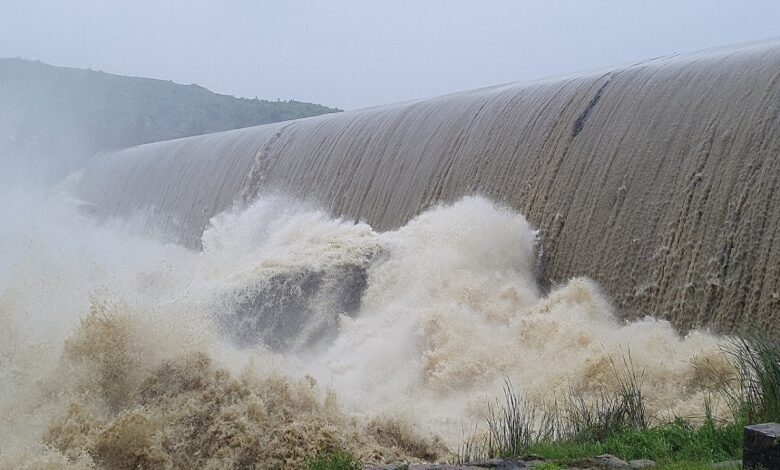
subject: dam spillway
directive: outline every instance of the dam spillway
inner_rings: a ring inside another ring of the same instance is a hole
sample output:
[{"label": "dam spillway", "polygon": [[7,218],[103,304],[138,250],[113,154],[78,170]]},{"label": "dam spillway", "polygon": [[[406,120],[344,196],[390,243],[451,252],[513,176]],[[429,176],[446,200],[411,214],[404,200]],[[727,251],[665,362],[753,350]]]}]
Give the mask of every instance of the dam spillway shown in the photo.
[{"label": "dam spillway", "polygon": [[322,205],[334,215],[367,222],[379,230],[397,228],[433,204],[477,193],[521,211],[538,230],[541,243],[539,273],[542,284],[553,285],[575,276],[587,276],[598,282],[628,319],[648,315],[670,320],[681,329],[707,325],[726,332],[757,326],[780,335],[780,195],[780,43],[774,42],[655,60],[612,70],[526,84],[510,84],[429,99],[145,145],[95,157],[82,174],[76,193],[101,217],[129,217],[145,212],[150,230],[195,248],[211,217],[235,204],[245,204],[261,193],[277,191]]}]

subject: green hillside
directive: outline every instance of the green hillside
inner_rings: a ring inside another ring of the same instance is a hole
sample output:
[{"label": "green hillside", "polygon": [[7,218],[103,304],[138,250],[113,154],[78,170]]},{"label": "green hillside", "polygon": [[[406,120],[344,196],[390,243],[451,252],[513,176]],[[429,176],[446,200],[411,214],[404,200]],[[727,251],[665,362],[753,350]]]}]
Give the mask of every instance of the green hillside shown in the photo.
[{"label": "green hillside", "polygon": [[0,59],[0,158],[22,160],[29,162],[56,162],[57,174],[76,168],[94,153],[157,141],[299,118],[340,111],[320,105],[295,101],[273,101],[239,98],[214,93],[197,85],[184,85],[162,80],[122,76],[89,70],[51,66],[40,62],[17,59]]}]

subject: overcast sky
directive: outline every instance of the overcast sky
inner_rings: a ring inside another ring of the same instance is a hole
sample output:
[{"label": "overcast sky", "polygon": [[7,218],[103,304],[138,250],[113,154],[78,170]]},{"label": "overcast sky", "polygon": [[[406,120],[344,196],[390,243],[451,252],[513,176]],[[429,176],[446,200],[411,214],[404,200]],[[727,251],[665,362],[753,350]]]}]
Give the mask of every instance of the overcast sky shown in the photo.
[{"label": "overcast sky", "polygon": [[309,101],[350,109],[435,95],[461,90],[618,65],[652,57],[780,36],[780,1],[657,0],[575,1],[397,0],[307,1],[85,0],[0,0],[0,57],[22,57],[59,65],[97,69],[112,73],[167,79],[182,83],[197,83],[214,91],[238,96]]}]

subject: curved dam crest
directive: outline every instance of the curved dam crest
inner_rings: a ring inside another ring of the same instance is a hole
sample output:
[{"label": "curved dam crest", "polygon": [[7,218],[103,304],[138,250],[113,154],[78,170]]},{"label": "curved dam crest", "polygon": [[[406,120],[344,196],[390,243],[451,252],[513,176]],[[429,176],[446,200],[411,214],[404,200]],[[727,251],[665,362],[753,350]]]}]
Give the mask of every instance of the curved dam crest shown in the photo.
[{"label": "curved dam crest", "polygon": [[139,146],[94,158],[85,170],[76,191],[102,217],[130,217],[139,212],[152,212],[147,228],[195,248],[210,218],[237,203],[247,203],[260,193],[279,190],[294,197],[319,203],[338,216],[365,221],[380,230],[397,228],[431,205],[478,193],[521,211],[538,230],[542,245],[541,282],[549,286],[579,275],[597,280],[628,319],[649,315],[670,320],[682,330],[702,325],[728,332],[757,326],[780,335],[780,195],[780,41],[657,60],[615,70],[529,84],[511,84],[430,99]]}]

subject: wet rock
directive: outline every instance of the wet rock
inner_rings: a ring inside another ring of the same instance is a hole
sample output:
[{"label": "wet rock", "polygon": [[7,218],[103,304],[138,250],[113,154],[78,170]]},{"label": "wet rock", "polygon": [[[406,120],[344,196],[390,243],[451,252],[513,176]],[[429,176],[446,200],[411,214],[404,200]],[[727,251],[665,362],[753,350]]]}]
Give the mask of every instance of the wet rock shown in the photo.
[{"label": "wet rock", "polygon": [[630,469],[642,469],[651,468],[656,466],[656,462],[652,460],[646,459],[638,459],[636,460],[632,460],[628,462]]},{"label": "wet rock", "polygon": [[250,284],[234,292],[228,292],[215,306],[221,313],[216,317],[224,332],[239,346],[253,346],[262,344],[275,351],[288,351],[303,347],[310,347],[333,339],[338,332],[339,315],[353,315],[359,310],[361,298],[368,286],[368,269],[370,262],[378,255],[370,253],[358,263],[345,263],[315,270],[304,267],[291,267],[283,272],[260,275]]},{"label": "wet rock", "polygon": [[763,424],[745,426],[744,437],[743,462],[744,468],[749,469],[761,468],[768,469],[780,469],[780,423],[769,423]]}]

